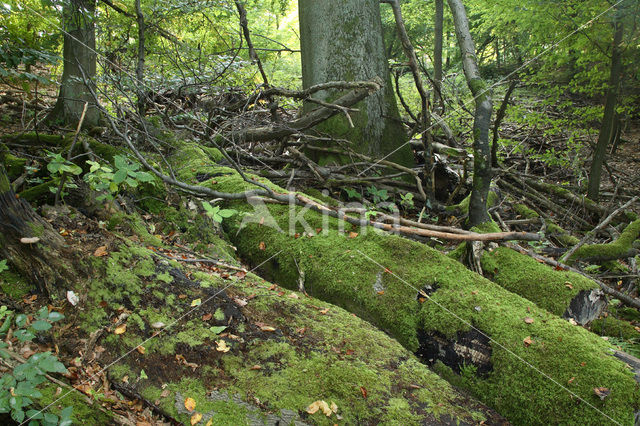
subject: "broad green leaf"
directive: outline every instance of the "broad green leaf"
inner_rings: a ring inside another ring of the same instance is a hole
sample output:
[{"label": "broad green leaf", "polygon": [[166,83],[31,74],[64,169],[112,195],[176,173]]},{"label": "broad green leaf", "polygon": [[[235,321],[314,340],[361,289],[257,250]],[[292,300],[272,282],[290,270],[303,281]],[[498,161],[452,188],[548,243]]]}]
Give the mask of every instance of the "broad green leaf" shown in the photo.
[{"label": "broad green leaf", "polygon": [[42,320],[38,320],[31,324],[31,326],[34,330],[39,331],[45,331],[51,328],[52,327],[50,323],[46,321]]}]

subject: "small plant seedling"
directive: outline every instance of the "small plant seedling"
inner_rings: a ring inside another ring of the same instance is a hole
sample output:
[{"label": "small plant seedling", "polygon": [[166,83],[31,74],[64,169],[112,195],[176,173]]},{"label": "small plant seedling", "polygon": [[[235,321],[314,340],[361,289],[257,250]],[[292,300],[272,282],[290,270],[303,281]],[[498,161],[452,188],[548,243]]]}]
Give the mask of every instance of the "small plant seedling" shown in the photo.
[{"label": "small plant seedling", "polygon": [[353,188],[347,187],[348,188],[343,188],[349,199],[358,199],[358,200],[362,198],[361,194]]},{"label": "small plant seedling", "polygon": [[413,193],[408,193],[400,195],[401,199],[400,203],[404,208],[409,209],[414,207],[414,199],[413,201],[414,196]]},{"label": "small plant seedling", "polygon": [[373,199],[374,204],[377,204],[381,202],[387,201],[389,198],[388,191],[385,189],[378,189],[374,186],[371,186],[367,188],[367,193],[374,198]]},{"label": "small plant seedling", "polygon": [[216,222],[221,223],[225,218],[229,218],[237,213],[237,211],[233,209],[221,209],[220,206],[212,206],[208,201],[203,201],[202,204],[206,214]]}]

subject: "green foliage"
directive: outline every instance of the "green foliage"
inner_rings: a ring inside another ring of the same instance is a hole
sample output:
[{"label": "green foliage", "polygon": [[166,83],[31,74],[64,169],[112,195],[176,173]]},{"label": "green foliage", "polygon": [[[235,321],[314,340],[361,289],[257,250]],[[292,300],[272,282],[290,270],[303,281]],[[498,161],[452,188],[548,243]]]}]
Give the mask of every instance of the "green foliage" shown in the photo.
[{"label": "green foliage", "polygon": [[88,160],[87,162],[90,166],[89,172],[84,175],[84,180],[89,183],[90,187],[94,190],[102,192],[102,194],[96,198],[99,200],[107,199],[112,200],[115,194],[119,192],[125,187],[134,188],[138,187],[141,183],[149,183],[154,184],[153,176],[147,172],[139,170],[141,166],[139,163],[129,161],[126,157],[118,155],[114,156],[115,170],[108,166],[94,161]]},{"label": "green foliage", "polygon": [[413,193],[408,193],[404,194],[400,194],[401,200],[400,204],[404,207],[408,209],[413,208],[414,206],[414,197]]},{"label": "green foliage", "polygon": [[[61,178],[62,176],[67,174],[78,175],[82,173],[82,169],[78,166],[62,157],[60,153],[47,152],[47,157],[49,160],[47,166],[48,171],[50,172],[53,178]],[[49,186],[49,192],[56,194],[59,189],[55,186]],[[75,188],[78,186],[71,182],[64,185],[69,188]],[[62,191],[60,193],[63,198],[66,192]]]},{"label": "green foliage", "polygon": [[352,188],[348,187],[343,189],[349,199],[358,199],[358,200],[362,199],[362,197],[360,193],[356,190]]},{"label": "green foliage", "polygon": [[9,267],[7,265],[7,260],[5,259],[1,260],[0,261],[0,273],[4,271],[9,269]]},{"label": "green foliage", "polygon": [[237,211],[233,209],[223,209],[219,206],[212,206],[208,201],[203,201],[202,204],[206,214],[216,222],[221,223],[225,218],[229,218],[237,213]]},{"label": "green foliage", "polygon": [[[29,425],[57,425],[66,426],[71,425],[72,406],[63,409],[59,416],[51,413],[45,413],[35,408],[36,401],[42,398],[43,394],[38,390],[38,386],[47,380],[45,375],[51,373],[64,373],[68,371],[52,352],[47,351],[33,354],[25,363],[16,366],[11,373],[5,373],[0,379],[0,413],[10,413],[12,419],[20,423],[29,419]],[[46,306],[42,307],[36,314],[33,321],[29,323],[26,314],[19,314],[14,317],[13,312],[8,310],[6,306],[0,306],[0,321],[5,320],[0,327],[0,337],[5,337],[13,323],[14,329],[13,336],[20,342],[28,342],[33,340],[38,332],[47,331],[52,327],[51,323],[64,319],[63,315],[55,311],[49,312]],[[10,354],[5,350],[8,346],[4,341],[0,341],[0,357],[7,359],[11,358]]]}]

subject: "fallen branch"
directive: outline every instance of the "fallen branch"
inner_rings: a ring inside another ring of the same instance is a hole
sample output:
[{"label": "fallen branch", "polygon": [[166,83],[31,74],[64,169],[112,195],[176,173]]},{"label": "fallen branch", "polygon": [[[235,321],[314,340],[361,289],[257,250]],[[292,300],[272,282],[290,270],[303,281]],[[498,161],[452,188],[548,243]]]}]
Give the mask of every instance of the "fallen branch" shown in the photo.
[{"label": "fallen branch", "polygon": [[627,208],[636,201],[639,197],[634,197],[622,206],[615,210],[591,231],[587,232],[585,236],[575,245],[562,256],[559,260],[559,262],[567,262],[578,250],[581,247],[588,242],[591,237],[596,235],[597,232],[603,229],[619,214]]}]

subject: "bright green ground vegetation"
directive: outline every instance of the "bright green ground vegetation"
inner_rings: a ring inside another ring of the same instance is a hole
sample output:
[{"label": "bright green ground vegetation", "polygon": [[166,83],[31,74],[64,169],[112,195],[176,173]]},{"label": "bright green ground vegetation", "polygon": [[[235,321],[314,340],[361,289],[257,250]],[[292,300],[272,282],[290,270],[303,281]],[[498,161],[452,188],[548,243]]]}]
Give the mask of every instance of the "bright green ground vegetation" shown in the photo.
[{"label": "bright green ground vegetation", "polygon": [[[475,378],[466,386],[479,398],[505,415],[516,424],[555,423],[602,423],[602,417],[594,411],[585,419],[585,410],[593,410],[584,404],[577,405],[569,393],[530,366],[534,366],[556,381],[567,385],[571,391],[622,423],[632,423],[634,408],[638,402],[638,392],[633,376],[624,365],[611,357],[609,345],[596,335],[574,326],[528,301],[471,272],[459,263],[426,246],[399,237],[383,235],[371,230],[352,238],[340,230],[336,221],[328,220],[329,231],[311,237],[301,234],[305,230],[298,225],[299,238],[288,234],[288,206],[269,205],[268,210],[283,232],[274,229],[266,212],[258,212],[252,223],[240,228],[241,216],[228,221],[227,229],[240,254],[255,264],[266,262],[261,269],[272,280],[287,287],[298,288],[299,271],[305,271],[305,289],[316,297],[343,307],[389,332],[411,351],[417,348],[417,330],[421,329],[451,337],[474,326],[494,339],[492,361],[494,369],[487,378]],[[216,190],[236,192],[250,187],[229,169],[210,164],[194,145],[187,145],[172,159],[183,180],[192,182],[199,173],[223,173],[212,186]],[[439,287],[428,302],[421,304],[416,300],[418,288],[434,284]],[[322,217],[311,211],[303,215],[312,231],[323,226]],[[593,393],[593,388],[601,386],[617,389],[614,395],[601,402]],[[246,213],[253,209],[247,203],[229,203],[234,208]],[[534,341],[529,347],[522,342],[528,336]],[[524,322],[525,316],[534,319],[530,325]],[[263,224],[259,224],[261,216],[266,218]]]}]

